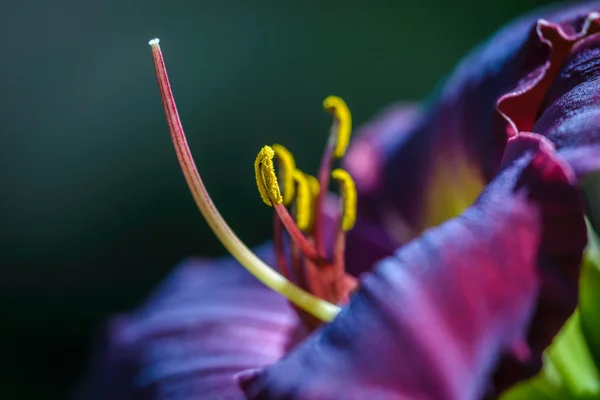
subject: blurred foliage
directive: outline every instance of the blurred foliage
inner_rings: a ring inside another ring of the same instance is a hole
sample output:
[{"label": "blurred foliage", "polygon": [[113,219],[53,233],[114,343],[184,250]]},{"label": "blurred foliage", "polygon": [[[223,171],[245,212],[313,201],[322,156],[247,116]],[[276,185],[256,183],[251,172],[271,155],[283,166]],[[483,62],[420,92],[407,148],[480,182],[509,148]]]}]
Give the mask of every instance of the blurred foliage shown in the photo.
[{"label": "blurred foliage", "polygon": [[589,242],[585,252],[581,270],[579,303],[578,308],[565,324],[552,343],[544,352],[542,371],[534,377],[513,387],[501,396],[501,400],[588,400],[600,398],[600,371],[598,367],[600,358],[600,238],[588,221],[588,234]]},{"label": "blurred foliage", "polygon": [[358,126],[382,107],[397,100],[415,100],[425,96],[470,48],[510,19],[545,2],[530,0],[507,0],[500,3],[444,0],[347,2],[342,0],[295,2],[227,0],[221,1],[91,1],[57,0],[52,2],[3,0],[0,16],[2,43],[0,110],[2,120],[0,140],[0,315],[4,318],[0,335],[0,399],[63,398],[84,367],[95,335],[107,315],[134,307],[180,258],[193,254],[215,255],[223,252],[197,212],[186,187],[172,149],[155,80],[148,40],[160,36],[178,105],[194,156],[218,207],[243,239],[254,245],[270,235],[270,212],[259,200],[252,174],[252,159],[263,144],[281,142],[294,152],[301,168],[314,172],[327,133],[329,118],[320,108],[323,97],[333,93],[343,97],[351,108]]}]

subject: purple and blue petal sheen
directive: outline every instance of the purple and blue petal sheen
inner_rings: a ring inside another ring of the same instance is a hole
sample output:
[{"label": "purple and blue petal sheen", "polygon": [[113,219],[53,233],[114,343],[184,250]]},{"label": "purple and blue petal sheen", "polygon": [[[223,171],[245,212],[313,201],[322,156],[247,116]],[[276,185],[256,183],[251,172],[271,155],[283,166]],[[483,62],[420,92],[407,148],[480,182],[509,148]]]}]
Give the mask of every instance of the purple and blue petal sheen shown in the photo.
[{"label": "purple and blue petal sheen", "polygon": [[[81,399],[307,399],[443,399],[471,400],[494,394],[540,369],[542,352],[576,307],[581,256],[587,241],[584,213],[589,212],[598,227],[600,212],[590,208],[595,191],[581,192],[579,183],[600,169],[600,92],[597,87],[600,68],[600,25],[587,19],[591,11],[600,10],[600,2],[552,8],[526,16],[509,25],[465,58],[427,105],[395,104],[358,131],[345,162],[359,189],[357,224],[347,237],[347,271],[362,278],[359,290],[334,321],[307,337],[291,307],[282,297],[269,291],[230,259],[185,262],[149,301],[133,313],[112,319],[104,345],[79,393]],[[259,256],[272,261],[271,248],[264,247]],[[338,203],[333,199],[328,209],[336,209]]]},{"label": "purple and blue petal sheen", "polygon": [[544,103],[538,112],[539,116],[532,130],[542,134],[552,141],[558,148],[583,146],[600,142],[600,91],[598,84],[600,77],[600,33],[596,33],[582,40],[575,45],[562,67],[545,98]]},{"label": "purple and blue petal sheen", "polygon": [[[233,375],[243,370],[272,364],[278,360],[306,335],[295,313],[285,298],[263,286],[235,261],[229,258],[218,260],[189,259],[181,263],[169,278],[147,302],[131,314],[114,317],[108,324],[107,335],[88,376],[75,399],[99,400],[162,399],[195,399],[218,400],[243,398],[242,392],[235,383]],[[271,247],[264,246],[256,252],[267,261],[273,262]]]},{"label": "purple and blue petal sheen", "polygon": [[[532,345],[528,329],[532,316],[536,311],[536,298],[545,285],[541,278],[548,263],[557,269],[570,273],[571,255],[580,257],[586,242],[586,232],[575,174],[543,137],[531,134],[514,138],[509,145],[502,170],[486,189],[476,203],[460,216],[428,230],[419,238],[400,248],[394,255],[379,262],[372,273],[365,274],[358,292],[336,320],[311,336],[276,365],[242,375],[241,382],[249,399],[447,399],[466,400],[480,398],[485,392],[499,389],[487,385],[502,353],[524,361],[539,358],[544,347]],[[572,304],[563,317],[560,326],[573,310]],[[565,228],[570,232],[569,238],[564,237]]]},{"label": "purple and blue petal sheen", "polygon": [[[446,80],[438,93],[422,106],[398,106],[387,110],[372,122],[358,131],[352,148],[347,156],[346,167],[355,178],[359,192],[359,212],[379,225],[388,227],[388,235],[399,245],[414,237],[424,230],[458,214],[475,199],[482,189],[497,173],[507,139],[521,131],[532,131],[539,107],[572,43],[583,34],[598,30],[597,23],[585,24],[587,17],[592,12],[600,9],[600,1],[575,5],[549,8],[529,14],[508,25],[466,57]],[[541,17],[551,22],[536,23]]]}]

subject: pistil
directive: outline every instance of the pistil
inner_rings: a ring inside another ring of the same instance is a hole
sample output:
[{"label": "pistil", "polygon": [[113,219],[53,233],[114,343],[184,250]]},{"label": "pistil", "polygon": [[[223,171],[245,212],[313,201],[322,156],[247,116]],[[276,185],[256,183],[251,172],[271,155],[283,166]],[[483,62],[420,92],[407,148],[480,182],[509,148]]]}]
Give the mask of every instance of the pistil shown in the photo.
[{"label": "pistil", "polygon": [[[149,41],[152,51],[158,83],[172,140],[176,151],[177,156],[188,185],[199,209],[210,227],[223,245],[239,263],[243,266],[260,281],[273,290],[283,295],[291,302],[307,313],[323,321],[332,321],[339,311],[339,307],[310,294],[292,283],[261,260],[238,238],[222,217],[213,202],[197,170],[186,139],[173,96],[158,39]],[[283,201],[277,187],[277,191],[273,188],[272,198]]]}]

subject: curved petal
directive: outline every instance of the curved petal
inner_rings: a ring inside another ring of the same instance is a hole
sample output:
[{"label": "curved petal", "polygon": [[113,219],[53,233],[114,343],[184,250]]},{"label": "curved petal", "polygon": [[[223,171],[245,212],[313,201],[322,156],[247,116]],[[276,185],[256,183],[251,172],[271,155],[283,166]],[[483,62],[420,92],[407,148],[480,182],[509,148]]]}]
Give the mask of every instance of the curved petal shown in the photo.
[{"label": "curved petal", "polygon": [[582,4],[554,7],[536,11],[506,26],[462,61],[427,105],[409,108],[393,107],[358,132],[358,138],[348,154],[346,167],[357,179],[361,213],[385,227],[389,220],[402,221],[400,233],[390,228],[388,234],[400,244],[424,230],[458,214],[473,202],[486,183],[490,181],[498,170],[507,139],[520,131],[531,131],[540,106],[570,48],[577,40],[600,29],[597,20],[589,17],[591,12],[600,10],[600,2],[587,2]]},{"label": "curved petal", "polygon": [[[502,353],[510,351],[524,362],[528,359],[526,345],[527,327],[531,316],[539,312],[535,300],[545,285],[544,268],[570,268],[569,255],[581,255],[586,242],[583,214],[572,172],[554,153],[551,144],[538,135],[524,135],[511,140],[501,173],[486,189],[477,202],[462,215],[426,232],[419,238],[402,247],[395,255],[378,263],[373,274],[368,274],[351,302],[332,323],[316,333],[277,364],[241,375],[240,383],[249,399],[363,399],[374,398],[397,399],[476,399],[488,388],[489,378]],[[534,349],[531,359],[539,358],[541,354]],[[555,248],[557,238],[563,240],[561,246]]]},{"label": "curved petal", "polygon": [[[600,33],[596,33],[581,40],[573,46],[569,55],[561,68],[556,80],[548,93],[540,110],[540,115],[533,128],[537,132],[547,137],[561,149],[567,150],[567,154],[579,151],[590,153],[586,156],[570,157],[573,161],[572,166],[575,170],[588,169],[594,170],[593,166],[598,158],[594,156],[595,149],[600,143],[600,91],[598,87],[600,76]],[[600,225],[600,189],[600,176],[588,178],[584,185],[590,216],[593,224],[597,229]]]},{"label": "curved petal", "polygon": [[600,278],[600,248],[596,232],[588,224],[588,235],[589,239],[582,265],[579,303],[578,308],[555,337],[552,344],[544,351],[543,368],[534,378],[521,382],[502,394],[501,399],[506,400],[571,399],[595,399],[600,397],[600,372],[598,368],[598,363],[600,351],[600,315],[598,308],[600,304],[599,288]]},{"label": "curved petal", "polygon": [[556,80],[545,98],[543,106],[540,110],[540,115],[532,130],[547,137],[560,148],[589,145],[600,142],[600,107],[598,83],[600,76],[600,33],[596,33],[580,41],[572,48],[569,56],[562,66]]},{"label": "curved petal", "polygon": [[536,148],[538,152],[532,161],[532,168],[524,172],[521,179],[533,189],[531,198],[537,202],[542,213],[543,239],[539,250],[538,261],[542,283],[534,317],[528,335],[528,341],[534,356],[528,363],[516,362],[510,359],[503,361],[496,375],[496,381],[500,389],[505,388],[508,383],[530,376],[537,372],[541,366],[541,354],[550,343],[577,305],[579,276],[583,247],[587,240],[584,218],[584,204],[576,175],[565,159],[554,152],[553,146],[548,140],[537,134],[523,133],[509,141],[505,157],[511,159],[511,154],[527,151]]},{"label": "curved petal", "polygon": [[587,209],[586,212],[592,225],[596,231],[600,231],[600,172],[600,144],[595,145],[569,148],[562,150],[561,153],[582,182]]},{"label": "curved petal", "polygon": [[585,180],[600,170],[600,144],[595,144],[595,145],[575,147],[564,149],[560,151],[560,154],[570,166],[576,175],[578,180]]},{"label": "curved petal", "polygon": [[[81,399],[108,399],[157,398],[235,399],[244,397],[232,378],[234,374],[245,369],[267,365],[277,361],[303,335],[295,313],[284,298],[266,288],[234,261],[228,258],[210,261],[191,259],[182,263],[169,279],[147,303],[132,313],[114,318],[110,321],[107,337],[89,377],[84,383],[77,397]],[[263,247],[259,254],[267,259],[272,258],[270,247]]]}]

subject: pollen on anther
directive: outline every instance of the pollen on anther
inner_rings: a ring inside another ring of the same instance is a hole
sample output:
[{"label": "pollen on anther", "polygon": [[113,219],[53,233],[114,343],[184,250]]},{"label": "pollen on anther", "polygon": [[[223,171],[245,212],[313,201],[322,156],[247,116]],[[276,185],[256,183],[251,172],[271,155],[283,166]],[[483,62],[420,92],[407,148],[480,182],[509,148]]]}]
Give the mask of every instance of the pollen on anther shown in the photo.
[{"label": "pollen on anther", "polygon": [[352,127],[352,119],[350,111],[345,102],[340,98],[336,96],[329,96],[324,100],[323,105],[324,109],[334,116],[336,122],[335,126],[337,127],[335,142],[335,146],[333,154],[337,159],[343,157],[349,144]]},{"label": "pollen on anther", "polygon": [[296,167],[295,161],[293,155],[283,146],[275,143],[272,148],[278,161],[279,170],[279,174],[283,183],[283,201],[285,205],[289,205],[293,200],[295,195],[294,178],[293,178]]},{"label": "pollen on anther", "polygon": [[314,197],[316,197],[320,191],[320,185],[318,179],[314,176],[309,174],[305,174],[306,179],[312,195]]},{"label": "pollen on anther", "polygon": [[347,171],[338,168],[332,171],[331,174],[332,178],[338,181],[340,185],[340,189],[342,200],[342,230],[347,231],[352,229],[356,220],[356,211],[357,195],[354,181],[351,176]]},{"label": "pollen on anther", "polygon": [[155,38],[151,40],[147,43],[151,46],[153,46],[159,44],[160,40],[159,38]]},{"label": "pollen on anther", "polygon": [[254,165],[256,182],[259,193],[264,203],[270,206],[274,204],[279,204],[283,202],[278,182],[273,163],[273,159],[275,155],[274,150],[269,146],[264,146],[257,155]]},{"label": "pollen on anther", "polygon": [[311,189],[305,174],[299,170],[295,170],[293,174],[293,178],[297,185],[296,196],[296,223],[299,229],[304,231],[309,229],[313,218],[312,213],[313,213],[312,202],[313,197],[311,191]]}]

